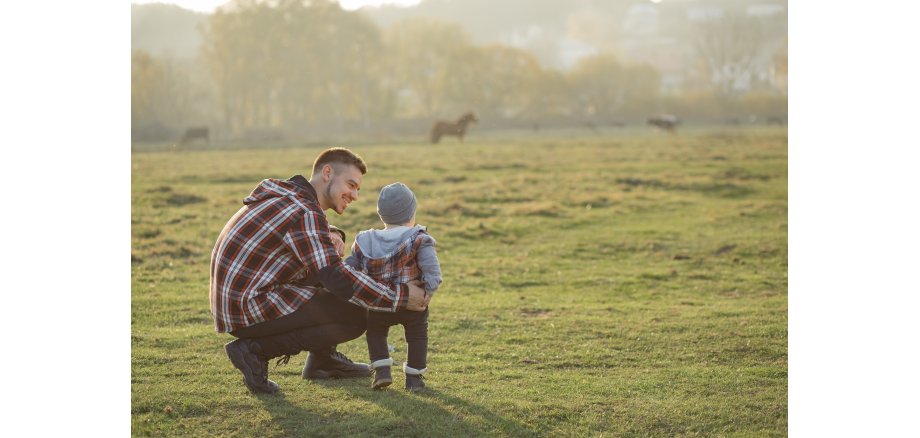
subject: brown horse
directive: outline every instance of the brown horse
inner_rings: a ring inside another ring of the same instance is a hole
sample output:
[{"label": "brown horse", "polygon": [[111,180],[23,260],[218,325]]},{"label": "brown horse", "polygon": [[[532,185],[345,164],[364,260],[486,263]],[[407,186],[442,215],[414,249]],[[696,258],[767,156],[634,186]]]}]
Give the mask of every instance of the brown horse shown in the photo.
[{"label": "brown horse", "polygon": [[442,136],[457,136],[462,144],[463,138],[470,123],[479,122],[474,113],[468,111],[455,122],[441,121],[437,121],[433,126],[430,133],[430,139],[433,144],[438,143]]}]

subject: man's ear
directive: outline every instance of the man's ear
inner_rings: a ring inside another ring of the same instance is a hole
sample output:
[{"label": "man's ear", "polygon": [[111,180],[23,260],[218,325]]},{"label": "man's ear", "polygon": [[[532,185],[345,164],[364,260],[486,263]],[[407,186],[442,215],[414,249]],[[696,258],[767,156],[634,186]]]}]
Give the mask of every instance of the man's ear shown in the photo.
[{"label": "man's ear", "polygon": [[322,169],[322,171],[323,181],[327,183],[331,180],[333,175],[334,171],[333,167],[329,164],[325,164]]}]

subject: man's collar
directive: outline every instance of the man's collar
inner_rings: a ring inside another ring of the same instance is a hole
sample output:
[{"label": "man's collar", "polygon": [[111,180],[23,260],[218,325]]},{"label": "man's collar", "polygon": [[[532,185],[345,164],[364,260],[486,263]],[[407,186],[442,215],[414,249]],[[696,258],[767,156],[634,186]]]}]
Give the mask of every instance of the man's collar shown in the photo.
[{"label": "man's collar", "polygon": [[296,186],[300,189],[308,192],[310,196],[315,199],[318,199],[316,190],[315,189],[306,178],[301,175],[296,175],[288,179],[288,181]]}]

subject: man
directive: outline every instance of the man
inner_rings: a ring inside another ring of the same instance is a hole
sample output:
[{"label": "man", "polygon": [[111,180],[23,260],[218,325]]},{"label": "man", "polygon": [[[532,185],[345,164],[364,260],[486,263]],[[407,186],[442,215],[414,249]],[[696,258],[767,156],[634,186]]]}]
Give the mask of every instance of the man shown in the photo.
[{"label": "man", "polygon": [[356,377],[369,376],[371,372],[367,364],[356,364],[334,349],[336,345],[359,337],[366,329],[365,309],[394,312],[400,309],[423,311],[430,300],[419,283],[384,285],[343,264],[345,232],[329,226],[324,211],[331,209],[341,215],[350,203],[357,200],[366,165],[360,157],[345,148],[330,148],[316,157],[310,181],[299,175],[286,180],[266,179],[243,201],[244,205],[229,221],[221,232],[212,253],[210,273],[210,305],[217,332],[227,332],[238,338],[224,346],[232,364],[242,372],[246,386],[254,393],[274,393],[280,387],[268,379],[268,360],[282,356],[281,363],[302,351],[310,351],[303,370],[303,378]]}]

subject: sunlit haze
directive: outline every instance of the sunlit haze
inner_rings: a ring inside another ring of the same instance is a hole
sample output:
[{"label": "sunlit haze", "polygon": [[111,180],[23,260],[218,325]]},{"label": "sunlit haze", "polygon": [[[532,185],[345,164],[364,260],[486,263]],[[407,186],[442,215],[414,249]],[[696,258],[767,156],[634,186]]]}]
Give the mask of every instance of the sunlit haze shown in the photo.
[{"label": "sunlit haze", "polygon": [[[672,133],[678,124],[757,125],[784,126],[787,113],[788,66],[786,0],[640,0],[636,1],[474,0],[162,0],[168,4],[133,5],[131,28],[132,70],[132,139],[137,142],[178,141],[195,142],[329,140],[347,136],[420,135],[408,127],[430,125],[436,118],[456,124],[468,112],[481,121],[470,129],[526,129],[533,133],[551,129],[660,129]],[[428,131],[421,136],[437,143],[441,138]],[[284,7],[249,8],[236,5],[280,5]],[[213,13],[234,8],[235,14]],[[527,5],[526,14],[517,6]]]},{"label": "sunlit haze", "polygon": [[[137,4],[160,3],[174,4],[183,8],[199,12],[204,12],[208,13],[212,12],[218,7],[226,3],[227,0],[134,0],[131,2]],[[387,4],[403,6],[413,6],[418,4],[422,0],[338,0],[343,9],[354,10],[364,6],[378,6],[383,4]]]}]

